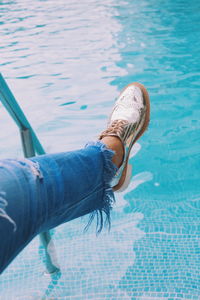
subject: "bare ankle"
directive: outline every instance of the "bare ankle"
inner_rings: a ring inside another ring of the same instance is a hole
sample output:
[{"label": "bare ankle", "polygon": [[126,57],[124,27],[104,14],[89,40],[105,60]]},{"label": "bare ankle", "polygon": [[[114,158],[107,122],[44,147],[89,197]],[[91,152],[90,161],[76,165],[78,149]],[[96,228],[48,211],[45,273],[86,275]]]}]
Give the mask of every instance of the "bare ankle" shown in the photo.
[{"label": "bare ankle", "polygon": [[121,165],[123,160],[124,154],[124,149],[123,145],[121,141],[118,137],[114,136],[106,136],[102,138],[101,141],[102,142],[110,149],[114,151],[115,153],[112,159],[113,163],[119,168]]}]

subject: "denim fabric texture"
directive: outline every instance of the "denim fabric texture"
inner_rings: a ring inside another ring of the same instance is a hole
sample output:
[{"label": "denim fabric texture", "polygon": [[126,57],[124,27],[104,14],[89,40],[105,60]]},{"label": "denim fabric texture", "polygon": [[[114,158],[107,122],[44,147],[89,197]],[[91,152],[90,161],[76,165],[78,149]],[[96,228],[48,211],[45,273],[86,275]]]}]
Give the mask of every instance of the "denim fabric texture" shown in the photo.
[{"label": "denim fabric texture", "polygon": [[[38,234],[81,216],[91,213],[91,221],[96,213],[97,215],[97,232],[100,232],[105,221],[110,222],[110,212],[114,199],[114,195],[109,183],[118,169],[112,162],[113,151],[107,149],[105,145],[99,142],[87,144],[85,148],[80,150],[55,154],[49,154],[21,160],[9,159],[0,160],[0,274],[7,266],[26,245]],[[103,211],[106,217],[104,222]]]}]

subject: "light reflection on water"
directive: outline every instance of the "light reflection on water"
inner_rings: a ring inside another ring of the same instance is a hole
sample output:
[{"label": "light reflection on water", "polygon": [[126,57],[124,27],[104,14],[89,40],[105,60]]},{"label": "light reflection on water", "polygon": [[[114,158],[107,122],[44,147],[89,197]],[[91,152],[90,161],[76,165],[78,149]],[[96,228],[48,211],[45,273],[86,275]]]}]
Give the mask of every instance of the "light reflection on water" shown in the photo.
[{"label": "light reflection on water", "polygon": [[[79,3],[59,1],[55,3],[51,1],[42,2],[34,1],[29,8],[26,2],[20,2],[18,10],[15,5],[3,5],[4,10],[2,20],[3,35],[1,52],[1,72],[6,76],[13,91],[34,127],[40,136],[46,148],[52,151],[64,150],[82,146],[86,139],[98,134],[103,126],[99,126],[100,122],[107,117],[108,108],[117,94],[116,87],[110,85],[109,83],[116,74],[123,75],[125,71],[116,66],[116,61],[120,60],[120,55],[114,38],[121,27],[117,21],[111,17],[117,13],[116,9],[112,8],[112,1],[100,4],[84,1]],[[66,107],[61,105],[67,102],[75,102]],[[85,106],[87,110],[81,110]],[[84,125],[84,131],[80,130]],[[62,141],[65,136],[65,142]],[[81,136],[85,138],[80,140]]]}]

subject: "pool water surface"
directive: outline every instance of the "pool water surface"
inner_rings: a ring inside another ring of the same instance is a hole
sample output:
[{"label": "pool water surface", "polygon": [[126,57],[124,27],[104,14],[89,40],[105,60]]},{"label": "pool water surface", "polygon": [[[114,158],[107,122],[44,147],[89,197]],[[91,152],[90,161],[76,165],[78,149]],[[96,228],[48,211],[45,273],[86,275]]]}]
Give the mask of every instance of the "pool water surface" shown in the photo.
[{"label": "pool water surface", "polygon": [[[200,2],[181,0],[174,1],[146,0],[137,1],[123,0],[44,1],[4,0],[0,4],[0,22],[1,30],[0,53],[0,69],[37,134],[46,152],[66,151],[81,148],[87,141],[95,139],[105,126],[107,117],[120,90],[128,83],[138,81],[146,85],[151,97],[151,122],[147,132],[134,147],[131,162],[133,166],[133,176],[129,188],[124,192],[116,195],[116,202],[112,214],[112,227],[110,233],[106,229],[96,238],[94,222],[87,232],[82,232],[88,220],[88,216],[62,225],[52,231],[58,263],[61,267],[61,273],[50,276],[44,274],[44,250],[36,237],[5,271],[0,279],[0,300],[55,299],[74,299],[78,300],[95,299],[109,300],[184,299],[200,299],[200,249],[199,245],[200,213],[200,150],[200,104],[199,97],[200,75],[199,63],[200,59]],[[22,157],[19,133],[0,103],[0,157]]]}]

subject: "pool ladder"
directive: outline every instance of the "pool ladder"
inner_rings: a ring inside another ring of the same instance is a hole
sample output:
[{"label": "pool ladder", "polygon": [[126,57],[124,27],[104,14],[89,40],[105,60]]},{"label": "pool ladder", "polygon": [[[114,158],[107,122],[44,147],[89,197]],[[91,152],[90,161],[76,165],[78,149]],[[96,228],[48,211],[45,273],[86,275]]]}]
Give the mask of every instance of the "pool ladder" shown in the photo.
[{"label": "pool ladder", "polygon": [[[45,152],[41,144],[31,126],[19,105],[18,104],[14,96],[8,86],[1,73],[0,74],[0,100],[19,128],[20,132],[23,151],[24,155],[26,158],[35,156],[36,154],[40,155],[45,154]],[[45,250],[46,260],[46,264],[47,272],[51,274],[59,271],[59,268],[53,263],[53,259],[48,251],[48,246],[51,241],[52,246],[51,236],[49,231],[40,234],[40,239],[43,245]]]}]

